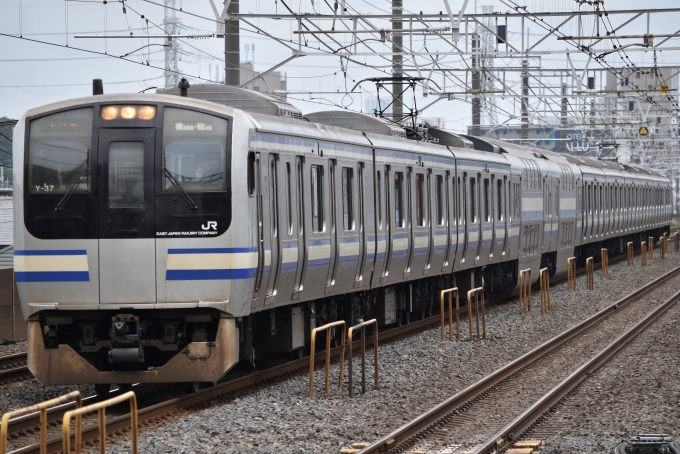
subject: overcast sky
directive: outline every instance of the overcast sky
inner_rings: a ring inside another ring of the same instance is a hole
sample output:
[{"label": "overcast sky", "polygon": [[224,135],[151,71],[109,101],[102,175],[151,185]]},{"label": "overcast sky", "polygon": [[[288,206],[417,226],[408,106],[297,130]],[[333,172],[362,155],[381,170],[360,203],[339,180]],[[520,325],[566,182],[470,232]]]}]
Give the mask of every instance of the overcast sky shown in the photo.
[{"label": "overcast sky", "polygon": [[[0,35],[0,116],[19,118],[27,109],[61,100],[91,94],[91,79],[100,77],[105,83],[105,92],[138,92],[148,87],[164,87],[162,40],[151,40],[152,46],[137,50],[148,43],[140,39],[75,39],[76,34],[140,35],[148,29],[149,34],[159,34],[166,9],[145,0],[127,0],[125,14],[121,2],[45,0],[0,0],[0,33],[25,39]],[[279,69],[287,75],[289,90],[327,92],[350,90],[360,79],[387,75],[390,70],[389,57],[364,53],[355,57],[356,61],[381,67],[377,69],[368,69],[354,62],[341,62],[347,67],[345,79],[339,57],[329,52],[325,55],[312,55],[296,59]],[[224,65],[219,61],[223,54],[223,39],[184,40],[179,68],[190,78],[222,78]],[[253,33],[253,28],[241,22],[241,61],[254,60],[256,70],[264,70],[290,56],[292,51],[266,37]],[[375,93],[375,86],[366,83],[364,93],[351,96],[337,94],[291,95],[289,100],[306,112],[331,109],[336,105],[362,110],[364,101]],[[186,31],[215,30],[214,16],[208,0],[175,0],[176,7],[185,11],[176,13]],[[442,100],[422,114],[426,117],[446,117],[448,129],[463,131],[470,122],[470,104],[463,101]],[[643,2],[630,0],[608,0],[605,4],[608,10],[645,7],[664,8],[680,7],[678,0],[656,0]],[[291,21],[278,21],[251,19],[252,23],[283,39],[298,39],[291,34],[296,25]],[[241,0],[241,12],[286,13],[281,0]],[[447,25],[443,0],[403,0],[407,12],[444,13],[442,25]],[[576,2],[571,0],[522,0],[528,11],[578,9]],[[653,16],[651,27],[653,33],[674,33],[680,26],[680,12]],[[362,14],[389,11],[391,3],[387,0],[347,0],[347,5]],[[330,9],[324,0],[283,0],[296,11],[329,13]],[[436,37],[413,37],[413,49],[451,50]],[[470,0],[467,11],[482,11],[482,5],[492,6],[494,11],[508,11],[508,7],[500,1],[485,2]],[[565,55],[542,56],[542,67],[563,67],[567,65]],[[646,33],[646,17],[642,16],[622,30],[629,34]],[[666,51],[658,54],[660,64],[680,64],[679,51]],[[574,49],[551,36],[540,45],[542,50]],[[510,24],[509,44],[521,47],[520,28]],[[630,52],[629,56],[637,63],[652,64],[651,53]],[[446,56],[439,61],[450,67],[462,68],[465,63],[458,57]],[[530,44],[540,38],[538,26],[528,23]],[[420,109],[437,98],[424,99],[419,89],[416,100]],[[375,41],[369,43],[376,52],[388,51],[390,46]],[[351,35],[333,35],[339,44],[350,44]],[[454,15],[461,8],[463,0],[450,0]],[[497,65],[513,66],[518,64],[504,58]],[[680,46],[680,40],[673,39],[664,46]],[[611,15],[612,25],[617,26],[623,20]],[[131,62],[115,58],[130,53]],[[254,46],[255,51],[246,55],[245,45]],[[433,79],[443,86],[443,76],[435,75]],[[374,21],[377,27],[388,27],[386,22]],[[585,62],[585,56],[573,56],[575,61]],[[308,52],[317,43],[310,37]],[[612,63],[618,63],[618,55],[609,56]],[[57,46],[32,41],[28,39],[53,43]],[[577,28],[564,32],[577,34]],[[323,28],[330,28],[330,24],[319,24]],[[216,0],[217,6],[221,10],[221,0]],[[461,90],[448,85],[447,90]],[[512,105],[506,102],[505,107],[509,111]],[[73,47],[97,52],[89,53]],[[508,80],[517,76],[508,74]]]}]

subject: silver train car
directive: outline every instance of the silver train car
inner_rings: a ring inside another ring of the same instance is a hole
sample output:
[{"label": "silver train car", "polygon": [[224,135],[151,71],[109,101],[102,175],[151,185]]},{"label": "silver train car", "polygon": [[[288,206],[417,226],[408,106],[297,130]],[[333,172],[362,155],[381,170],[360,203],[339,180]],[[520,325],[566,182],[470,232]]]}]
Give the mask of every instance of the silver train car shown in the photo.
[{"label": "silver train car", "polygon": [[612,257],[625,251],[625,242],[668,233],[672,212],[670,180],[644,169],[429,129],[433,141],[411,140],[404,130],[374,117],[346,112],[321,112],[303,117],[295,107],[269,96],[218,85],[197,85],[182,97],[176,88],[160,94],[99,95],[60,102],[28,111],[14,129],[15,278],[29,334],[28,367],[45,384],[93,383],[102,391],[112,384],[155,382],[215,382],[240,360],[249,363],[277,351],[303,355],[313,327],[342,318],[352,325],[362,318],[376,317],[381,325],[399,324],[433,313],[436,291],[456,285],[462,290],[480,286],[493,293],[511,292],[518,284],[518,270],[530,268],[535,279],[541,267],[549,267],[551,276],[566,272],[567,257],[577,256],[580,264],[606,247]]}]

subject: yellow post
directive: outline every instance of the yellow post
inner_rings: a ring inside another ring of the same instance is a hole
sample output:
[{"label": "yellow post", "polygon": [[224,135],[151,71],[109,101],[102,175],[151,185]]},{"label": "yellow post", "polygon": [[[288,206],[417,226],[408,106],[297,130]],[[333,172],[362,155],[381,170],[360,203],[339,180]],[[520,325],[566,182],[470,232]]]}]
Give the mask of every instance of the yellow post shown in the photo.
[{"label": "yellow post", "polygon": [[520,270],[520,278],[519,280],[520,290],[519,309],[521,314],[530,310],[531,298],[531,269]]},{"label": "yellow post", "polygon": [[362,359],[362,394],[365,393],[365,386],[366,378],[365,369],[366,371],[365,354],[366,345],[365,338],[365,327],[374,324],[374,388],[378,390],[378,325],[376,319],[372,319],[349,328],[348,333],[348,362],[349,396],[351,399],[353,396],[353,378],[352,345],[353,331],[357,329],[361,330],[361,344],[360,342]]},{"label": "yellow post", "polygon": [[628,261],[628,266],[632,267],[633,265],[634,267],[634,255],[633,242],[629,242],[627,243]]},{"label": "yellow post", "polygon": [[586,287],[587,290],[594,290],[594,266],[593,259],[594,258],[590,257],[586,259],[586,274],[587,278]]},{"label": "yellow post", "polygon": [[540,270],[539,279],[540,277],[540,286],[541,308],[541,313],[544,314],[549,310],[551,305],[550,302],[549,272],[547,267]]},{"label": "yellow post", "polygon": [[440,291],[440,307],[441,341],[445,341],[445,326],[444,303],[445,294],[448,294],[448,303],[449,315],[448,319],[449,323],[449,336],[451,342],[453,340],[452,323],[453,314],[452,301],[452,294],[455,293],[456,303],[456,325],[457,331],[456,338],[460,338],[459,315],[458,311],[459,307],[459,299],[457,286],[456,287]]},{"label": "yellow post", "polygon": [[605,248],[601,248],[601,268],[602,276],[608,276],[608,250]]},{"label": "yellow post", "polygon": [[[35,412],[40,412],[40,422],[41,426],[40,433],[40,450],[41,454],[47,452],[47,409],[70,402],[75,401],[76,408],[80,408],[82,403],[80,391],[74,391],[64,395],[60,396],[56,398],[20,409],[8,412],[3,414],[0,427],[0,454],[7,454],[7,441],[9,421],[14,418],[20,417]],[[80,440],[80,434],[76,433],[76,443]]]},{"label": "yellow post", "polygon": [[641,244],[641,266],[643,266],[643,267],[647,265],[647,243],[643,241]]},{"label": "yellow post", "polygon": [[137,403],[136,396],[134,391],[129,391],[116,397],[84,407],[69,411],[64,414],[62,430],[62,441],[63,453],[68,454],[71,448],[70,443],[70,419],[76,416],[76,420],[75,437],[76,435],[75,454],[81,454],[82,415],[96,411],[98,412],[99,437],[99,448],[100,454],[105,454],[106,450],[106,427],[105,410],[106,408],[126,401],[130,401],[131,433],[131,454],[138,454],[138,424]]},{"label": "yellow post", "polygon": [[575,257],[567,258],[568,272],[568,290],[576,290],[576,264]]},{"label": "yellow post", "polygon": [[[344,362],[345,342],[345,327],[346,325],[344,320],[339,320],[313,329],[311,334],[310,365],[309,386],[309,390],[308,394],[309,398],[313,397],[314,366],[315,356],[315,344],[317,332],[327,330],[332,327],[342,325],[343,327],[342,332],[341,353],[339,377],[339,389],[342,388]],[[330,359],[330,333],[327,333],[326,338],[326,359],[325,382],[325,391],[327,395],[329,391]]]},{"label": "yellow post", "polygon": [[484,294],[482,286],[468,291],[467,295],[468,309],[468,316],[470,320],[469,324],[470,334],[470,342],[474,340],[471,317],[471,309],[473,302],[473,296],[474,298],[476,319],[477,337],[481,341],[479,321],[479,306],[481,302],[483,334],[485,340],[486,338],[485,313],[484,302]]},{"label": "yellow post", "polygon": [[654,251],[654,239],[651,235],[648,239],[648,245],[649,259],[651,260],[653,259]]}]

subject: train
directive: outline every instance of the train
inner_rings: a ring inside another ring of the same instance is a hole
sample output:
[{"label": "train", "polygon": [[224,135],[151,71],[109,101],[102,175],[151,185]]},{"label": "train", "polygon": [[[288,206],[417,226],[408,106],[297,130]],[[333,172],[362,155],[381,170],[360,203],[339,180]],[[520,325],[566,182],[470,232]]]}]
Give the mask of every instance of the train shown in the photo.
[{"label": "train", "polygon": [[[421,125],[405,126],[374,116],[348,111],[325,111],[306,114],[279,97],[217,84],[186,85],[151,94],[95,94],[29,110],[14,127],[14,255],[16,285],[28,328],[28,368],[44,384],[94,384],[98,392],[107,392],[111,384],[162,382],[194,385],[216,382],[238,363],[248,366],[271,354],[304,356],[312,328],[341,319],[350,325],[374,317],[380,326],[398,325],[436,313],[437,291],[455,286],[462,291],[482,286],[488,294],[505,294],[517,288],[519,270],[531,269],[534,282],[543,267],[553,276],[566,274],[568,258],[575,257],[580,267],[606,247],[611,257],[625,252],[627,243],[669,232],[673,208],[671,181],[656,172],[627,164],[551,152],[525,145],[460,134]],[[334,343],[340,338],[339,328],[329,331]]]}]

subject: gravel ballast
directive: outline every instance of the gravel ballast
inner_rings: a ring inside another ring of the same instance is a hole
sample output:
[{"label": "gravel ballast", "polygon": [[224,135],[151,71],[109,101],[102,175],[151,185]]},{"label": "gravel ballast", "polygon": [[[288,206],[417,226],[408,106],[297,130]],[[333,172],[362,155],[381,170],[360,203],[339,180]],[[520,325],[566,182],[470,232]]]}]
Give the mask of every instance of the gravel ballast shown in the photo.
[{"label": "gravel ballast", "polygon": [[571,416],[569,425],[554,437],[546,440],[540,454],[562,454],[578,452],[585,454],[614,453],[615,446],[641,433],[663,433],[673,437],[674,441],[680,441],[680,357],[678,353],[680,346],[680,305],[676,305],[586,382],[575,397],[570,399],[557,411],[556,418],[561,413],[567,413]]},{"label": "gravel ballast", "polygon": [[[438,327],[380,346],[380,390],[375,391],[369,381],[366,395],[355,394],[355,399],[347,398],[347,378],[341,391],[337,389],[338,364],[333,364],[331,372],[332,381],[331,394],[325,395],[323,389],[324,373],[322,368],[315,373],[315,394],[313,399],[307,399],[308,377],[304,374],[218,401],[207,409],[198,411],[181,411],[167,423],[143,429],[140,434],[140,451],[151,453],[274,452],[337,452],[354,441],[371,441],[391,431],[465,387],[664,273],[680,263],[680,256],[670,252],[664,262],[657,257],[645,268],[639,267],[639,257],[631,270],[624,261],[610,267],[610,278],[604,278],[596,271],[594,291],[585,291],[585,277],[579,277],[576,292],[567,292],[566,283],[551,287],[552,309],[546,316],[526,315],[519,317],[517,301],[490,308],[487,312],[487,341],[468,343],[465,322],[461,341],[441,343]],[[129,449],[129,440],[121,438],[111,444],[111,452],[124,452]],[[355,385],[360,378],[358,358],[355,364]],[[372,371],[372,360],[370,354],[367,363],[369,378]],[[538,307],[538,295],[535,291],[532,307]]]}]

